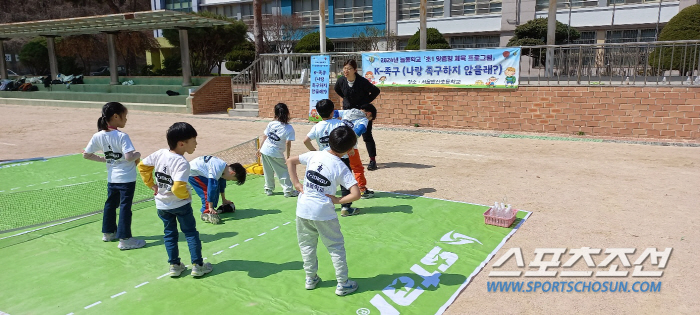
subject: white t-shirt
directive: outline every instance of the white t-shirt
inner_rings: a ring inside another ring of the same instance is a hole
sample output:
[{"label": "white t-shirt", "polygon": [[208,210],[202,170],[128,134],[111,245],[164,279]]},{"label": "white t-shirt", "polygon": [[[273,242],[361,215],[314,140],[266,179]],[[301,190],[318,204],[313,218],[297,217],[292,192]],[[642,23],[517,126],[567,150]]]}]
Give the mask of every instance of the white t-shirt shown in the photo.
[{"label": "white t-shirt", "polygon": [[331,220],[337,218],[334,205],[331,200],[326,194],[331,195],[336,195],[338,184],[348,188],[357,184],[357,182],[351,170],[336,156],[326,150],[324,151],[313,151],[300,155],[299,159],[302,164],[307,166],[304,181],[304,192],[298,196],[296,215],[302,218],[310,220],[322,221]]},{"label": "white t-shirt", "polygon": [[108,178],[108,183],[126,183],[135,182],[137,178],[136,162],[127,162],[124,155],[135,150],[133,145],[128,135],[118,130],[111,130],[109,131],[100,131],[94,134],[84,150],[85,153],[95,153],[99,151],[104,152],[107,166]]},{"label": "white t-shirt", "polygon": [[[186,199],[181,199],[175,196],[171,190],[175,181],[179,181],[187,183],[190,175],[190,166],[186,159],[181,155],[171,152],[167,149],[162,149],[153,153],[141,161],[145,165],[154,166],[155,176],[155,182],[158,186],[158,194],[155,196],[156,208],[160,210],[167,210],[179,208],[191,202],[191,195]],[[188,193],[191,190],[189,184],[187,184]]]},{"label": "white t-shirt", "polygon": [[337,119],[329,119],[321,121],[314,125],[310,131],[307,135],[311,140],[316,140],[318,146],[318,150],[322,151],[329,148],[329,136],[332,130],[342,125],[341,121]]},{"label": "white t-shirt", "polygon": [[280,158],[284,158],[284,154],[286,147],[286,141],[295,141],[295,133],[293,127],[288,124],[283,124],[278,121],[273,121],[269,123],[264,132],[267,137],[260,150],[261,153],[271,157]]},{"label": "white t-shirt", "polygon": [[189,162],[190,166],[190,177],[201,176],[205,177],[219,180],[222,176],[224,171],[228,165],[225,161],[217,157],[211,156],[200,156]]}]

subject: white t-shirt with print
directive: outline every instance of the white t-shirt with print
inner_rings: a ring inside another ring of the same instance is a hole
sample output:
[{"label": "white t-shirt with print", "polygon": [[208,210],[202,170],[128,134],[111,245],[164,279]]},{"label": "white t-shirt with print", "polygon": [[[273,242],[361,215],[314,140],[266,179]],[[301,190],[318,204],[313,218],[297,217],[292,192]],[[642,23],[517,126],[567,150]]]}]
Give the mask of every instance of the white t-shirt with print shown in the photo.
[{"label": "white t-shirt with print", "polygon": [[107,166],[108,178],[108,183],[126,183],[135,182],[137,178],[137,172],[135,162],[126,161],[125,154],[130,152],[135,151],[134,147],[128,135],[118,130],[103,131],[102,130],[94,134],[84,150],[85,153],[95,153],[99,151],[104,152]]},{"label": "white t-shirt with print", "polygon": [[[167,149],[162,149],[153,153],[141,161],[143,164],[149,166],[154,166],[155,178],[155,182],[158,186],[158,193],[155,197],[156,208],[160,210],[167,210],[179,208],[191,202],[191,195],[186,199],[181,199],[175,196],[171,190],[174,182],[179,181],[187,183],[190,176],[190,166],[187,160],[181,155],[171,152]],[[190,186],[187,184],[187,190],[190,191]]]},{"label": "white t-shirt with print", "polygon": [[336,195],[338,184],[348,188],[357,184],[357,182],[351,170],[342,162],[340,158],[326,151],[312,151],[299,156],[300,163],[306,166],[303,193],[299,195],[297,202],[297,207],[296,216],[310,220],[322,221],[331,220],[337,218],[334,205],[331,200],[326,194],[331,195]]},{"label": "white t-shirt with print", "polygon": [[190,176],[193,177],[198,176],[202,176],[207,178],[220,179],[222,176],[224,171],[228,165],[225,161],[217,157],[211,156],[200,156],[189,162],[190,166]]},{"label": "white t-shirt with print", "polygon": [[280,158],[284,158],[284,154],[286,147],[286,141],[295,141],[295,133],[293,127],[288,124],[283,124],[278,121],[273,121],[269,123],[264,132],[267,137],[260,150],[261,153],[271,157]]},{"label": "white t-shirt with print", "polygon": [[318,150],[322,151],[329,148],[329,136],[332,131],[336,128],[342,125],[341,121],[337,119],[329,119],[321,121],[314,125],[307,135],[311,140],[316,140],[318,146]]}]

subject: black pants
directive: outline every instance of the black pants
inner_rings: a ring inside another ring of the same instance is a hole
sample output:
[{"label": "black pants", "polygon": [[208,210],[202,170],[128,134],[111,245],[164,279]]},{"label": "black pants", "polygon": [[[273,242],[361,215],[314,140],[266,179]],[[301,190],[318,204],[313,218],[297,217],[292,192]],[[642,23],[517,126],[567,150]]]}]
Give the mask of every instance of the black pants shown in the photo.
[{"label": "black pants", "polygon": [[362,135],[364,143],[365,142],[368,153],[371,159],[372,158],[376,157],[376,146],[375,141],[372,134],[372,127],[373,123],[374,122],[370,121],[367,127],[367,128],[366,132]]},{"label": "black pants", "polygon": [[[341,196],[344,197],[350,194],[349,190],[345,187],[341,185]],[[341,158],[341,159],[350,170],[352,171],[351,167],[350,166],[350,162],[349,158]],[[344,203],[346,204],[341,204],[342,207],[351,207],[352,205],[352,203]]]}]

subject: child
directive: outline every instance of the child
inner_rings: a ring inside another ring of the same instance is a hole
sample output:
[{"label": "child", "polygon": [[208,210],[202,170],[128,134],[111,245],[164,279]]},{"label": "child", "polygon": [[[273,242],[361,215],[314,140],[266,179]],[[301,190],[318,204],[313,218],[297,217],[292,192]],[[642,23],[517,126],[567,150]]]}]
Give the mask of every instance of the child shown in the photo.
[{"label": "child", "polygon": [[[335,111],[334,116],[341,118],[343,123],[354,130],[358,137],[362,136],[367,130],[369,123],[376,118],[376,108],[371,104],[365,104],[360,106],[360,109],[355,109]],[[362,195],[362,199],[370,198],[374,196],[374,192],[366,188],[367,182],[364,173],[364,169],[357,146],[353,150],[355,154],[349,155],[349,159],[350,167],[354,174],[359,186]]]},{"label": "child", "polygon": [[[184,153],[192,154],[195,150],[197,145],[197,132],[190,124],[183,122],[177,122],[168,129],[166,137],[170,149],[161,149],[146,157],[138,166],[142,179],[147,186],[154,190],[156,206],[158,215],[164,224],[164,241],[169,260],[171,277],[177,277],[187,268],[180,261],[178,246],[178,236],[177,223],[180,222],[180,228],[185,235],[188,245],[192,263],[192,276],[198,277],[210,272],[214,269],[210,263],[203,263],[201,243],[193,214],[190,195],[187,183],[190,173],[190,165],[184,157]],[[156,174],[157,185],[153,182],[153,170]]]},{"label": "child", "polygon": [[[135,151],[134,147],[128,135],[118,130],[118,128],[124,128],[126,124],[128,111],[125,106],[117,102],[109,102],[102,107],[102,115],[97,121],[98,132],[94,134],[83,152],[83,158],[107,164],[108,175],[107,198],[103,211],[102,240],[108,242],[119,239],[118,248],[122,250],[141,248],[146,244],[144,240],[133,238],[131,230],[132,213],[131,209],[136,183],[136,166],[139,161],[140,153]],[[116,207],[120,207],[119,224],[116,223]],[[104,152],[104,157],[94,155],[98,151]]]},{"label": "child", "polygon": [[295,140],[295,133],[293,127],[288,124],[289,118],[289,111],[285,103],[279,103],[274,107],[275,117],[275,121],[270,122],[266,128],[262,140],[262,145],[257,154],[262,160],[265,183],[264,189],[268,196],[272,196],[275,187],[274,176],[276,174],[283,189],[284,197],[298,197],[298,192],[294,188],[289,178],[289,174],[285,162],[285,157],[284,153],[286,144],[286,158],[289,158],[291,147],[291,141]]},{"label": "child", "polygon": [[[298,240],[303,259],[306,276],[305,286],[307,290],[314,289],[321,280],[317,275],[318,263],[316,252],[319,235],[329,252],[335,268],[337,284],[335,293],[340,296],[346,295],[357,290],[358,286],[356,282],[348,279],[348,270],[344,242],[334,204],[338,204],[358,200],[360,195],[357,183],[350,170],[339,158],[352,151],[357,142],[357,138],[353,130],[346,126],[340,126],[330,132],[329,141],[330,150],[310,152],[288,159],[287,164],[292,182],[301,193],[297,201],[296,222]],[[298,180],[296,169],[297,164],[307,165],[303,187]],[[335,195],[338,184],[349,188],[350,194],[339,199]]]},{"label": "child", "polygon": [[221,223],[218,214],[222,212],[215,210],[218,203],[220,193],[223,205],[234,204],[225,198],[226,181],[235,180],[237,185],[242,185],[246,179],[246,169],[239,163],[234,163],[229,165],[223,160],[217,157],[211,156],[202,156],[190,161],[190,171],[189,182],[200,197],[202,202],[201,215],[202,220],[213,224],[217,224]]},{"label": "child", "polygon": [[[304,141],[305,146],[311,151],[316,151],[316,149],[311,142],[312,140],[316,140],[319,147],[319,151],[327,150],[329,146],[329,136],[332,131],[343,124],[340,120],[334,118],[334,103],[328,99],[318,101],[315,108],[323,120],[312,127],[311,131],[307,135]],[[359,214],[359,210],[352,207],[352,202],[341,204],[341,215],[346,216]],[[341,157],[341,161],[346,164],[347,167],[350,168],[350,161],[347,155]],[[346,187],[341,185],[341,195],[345,196],[349,194],[349,190],[346,189]]]}]

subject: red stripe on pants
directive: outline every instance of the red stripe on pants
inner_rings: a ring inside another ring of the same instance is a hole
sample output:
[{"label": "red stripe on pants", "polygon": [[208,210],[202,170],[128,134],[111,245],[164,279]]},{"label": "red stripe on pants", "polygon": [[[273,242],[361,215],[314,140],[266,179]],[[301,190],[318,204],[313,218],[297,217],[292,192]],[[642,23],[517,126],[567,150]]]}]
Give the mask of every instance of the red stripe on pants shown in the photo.
[{"label": "red stripe on pants", "polygon": [[362,163],[358,149],[354,149],[354,155],[348,157],[349,158],[351,169],[358,183],[358,188],[359,186],[360,191],[365,191],[367,182],[364,173],[364,167]]},{"label": "red stripe on pants", "polygon": [[210,208],[210,205],[208,201],[208,188],[207,184],[206,184],[197,177],[194,177],[195,181],[202,187],[204,193],[206,209],[205,209],[204,213],[208,213]]}]

